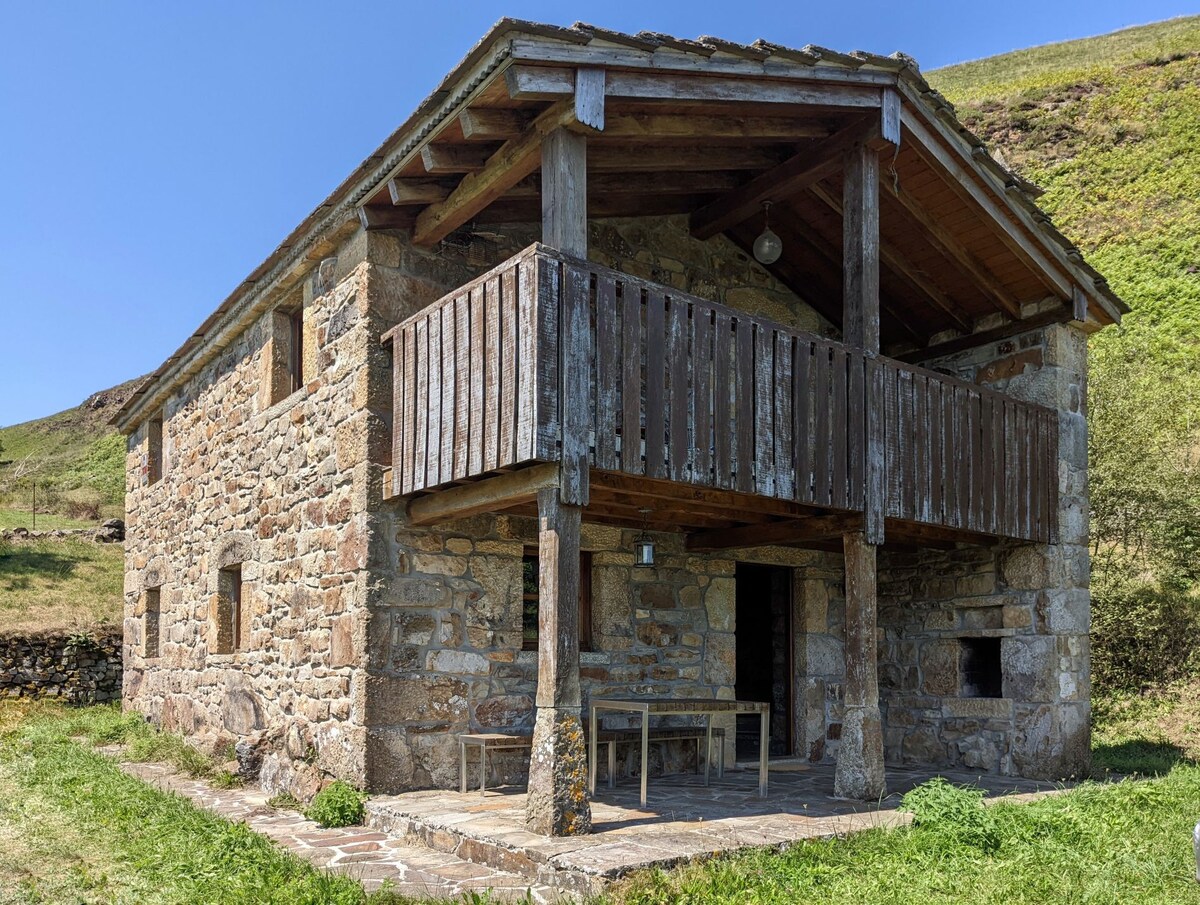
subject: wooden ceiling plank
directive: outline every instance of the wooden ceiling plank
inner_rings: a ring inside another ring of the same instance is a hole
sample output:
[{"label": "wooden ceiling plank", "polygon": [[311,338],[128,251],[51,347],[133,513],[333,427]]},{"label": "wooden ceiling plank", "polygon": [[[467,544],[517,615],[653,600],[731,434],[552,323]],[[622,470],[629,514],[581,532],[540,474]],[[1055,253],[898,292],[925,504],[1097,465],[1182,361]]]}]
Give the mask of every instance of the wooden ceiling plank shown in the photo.
[{"label": "wooden ceiling plank", "polygon": [[606,136],[619,138],[716,140],[721,139],[754,140],[787,140],[828,138],[835,130],[826,122],[806,117],[782,116],[731,116],[700,114],[688,115],[671,113],[637,112],[610,116],[605,128]]},{"label": "wooden ceiling plank", "polygon": [[927,237],[938,252],[960,268],[971,279],[973,284],[999,309],[1016,318],[1020,316],[1019,306],[996,277],[984,268],[969,251],[960,244],[950,232],[935,219],[927,214],[912,195],[903,190],[899,190],[885,177],[882,182],[886,194],[897,201],[900,205],[923,229]]},{"label": "wooden ceiling plank", "polygon": [[798,193],[841,167],[844,154],[857,143],[866,141],[878,133],[878,123],[875,117],[859,120],[844,128],[814,149],[803,151],[693,214],[690,221],[691,234],[696,238],[707,239],[750,217],[761,209],[764,201],[779,202]]},{"label": "wooden ceiling plank", "polygon": [[468,174],[444,201],[429,206],[418,216],[413,233],[413,244],[420,246],[429,246],[439,241],[540,167],[542,139],[555,129],[575,121],[574,103],[563,101],[553,105],[540,115],[523,135],[507,142],[489,158],[484,168],[478,172]]}]

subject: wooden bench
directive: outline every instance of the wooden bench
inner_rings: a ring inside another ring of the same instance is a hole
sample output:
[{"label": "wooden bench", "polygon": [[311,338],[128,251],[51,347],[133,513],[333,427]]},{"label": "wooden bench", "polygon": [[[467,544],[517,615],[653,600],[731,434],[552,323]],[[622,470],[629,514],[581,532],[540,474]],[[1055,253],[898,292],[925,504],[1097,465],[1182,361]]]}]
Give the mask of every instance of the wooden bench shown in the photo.
[{"label": "wooden bench", "polygon": [[[478,747],[480,754],[480,794],[484,795],[486,788],[488,751],[494,751],[530,748],[532,743],[532,735],[528,733],[464,733],[457,736],[460,746],[460,792],[465,794],[467,790],[467,749],[471,746]],[[616,744],[640,743],[641,735],[640,730],[607,730],[599,733],[596,744],[607,746],[608,786],[613,789],[615,783],[615,764]],[[701,727],[651,729],[648,740],[655,742],[670,741],[695,741],[697,754],[697,773],[700,769],[701,747],[705,739],[705,730]],[[712,728],[712,736],[717,745],[717,757],[718,777],[723,776],[724,766],[724,728]]]}]

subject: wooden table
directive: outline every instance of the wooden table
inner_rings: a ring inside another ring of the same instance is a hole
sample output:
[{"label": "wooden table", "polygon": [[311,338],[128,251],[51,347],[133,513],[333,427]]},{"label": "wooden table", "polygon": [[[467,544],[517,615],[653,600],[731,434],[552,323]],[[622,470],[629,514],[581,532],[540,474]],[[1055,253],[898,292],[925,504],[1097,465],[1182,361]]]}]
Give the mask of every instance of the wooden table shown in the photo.
[{"label": "wooden table", "polygon": [[595,794],[598,724],[598,711],[641,713],[641,784],[640,805],[645,808],[647,801],[647,775],[649,732],[648,722],[651,716],[701,716],[705,717],[706,747],[704,772],[705,784],[709,783],[712,733],[711,716],[722,714],[760,714],[760,728],[759,797],[767,796],[770,706],[767,702],[726,700],[686,699],[593,699],[591,703],[589,747],[589,790]]}]

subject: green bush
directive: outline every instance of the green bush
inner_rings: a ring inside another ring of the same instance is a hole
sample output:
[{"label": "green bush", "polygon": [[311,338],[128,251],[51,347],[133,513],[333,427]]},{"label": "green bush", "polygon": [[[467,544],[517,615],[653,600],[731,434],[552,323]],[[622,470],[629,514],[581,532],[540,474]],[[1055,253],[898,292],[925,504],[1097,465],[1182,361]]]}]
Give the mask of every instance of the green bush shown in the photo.
[{"label": "green bush", "polygon": [[364,816],[364,803],[367,796],[343,781],[337,779],[318,793],[304,813],[305,817],[316,822],[323,827],[332,828],[361,824]]},{"label": "green bush", "polygon": [[1200,626],[1200,610],[1195,599],[1184,591],[1161,584],[1134,584],[1095,591],[1092,600],[1092,668],[1096,687],[1106,690],[1136,690],[1162,686],[1195,673],[1200,664],[1194,641]]},{"label": "green bush", "polygon": [[900,809],[913,814],[913,827],[935,834],[948,846],[976,848],[985,853],[994,853],[1000,846],[1002,838],[994,814],[982,804],[986,793],[979,788],[953,785],[942,777],[935,778],[918,786],[903,796]]}]

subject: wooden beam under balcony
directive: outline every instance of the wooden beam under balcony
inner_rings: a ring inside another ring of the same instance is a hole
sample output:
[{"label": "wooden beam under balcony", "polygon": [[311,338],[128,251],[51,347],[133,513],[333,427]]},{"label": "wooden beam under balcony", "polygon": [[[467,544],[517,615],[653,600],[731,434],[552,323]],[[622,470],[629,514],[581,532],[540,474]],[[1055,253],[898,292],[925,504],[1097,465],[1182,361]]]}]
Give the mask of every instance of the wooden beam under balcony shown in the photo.
[{"label": "wooden beam under balcony", "polygon": [[694,212],[690,220],[691,235],[706,240],[762,211],[763,202],[780,202],[808,188],[827,176],[841,169],[845,153],[857,144],[861,144],[878,135],[879,126],[878,117],[872,116],[845,127],[828,140],[811,149],[803,151],[757,177],[742,187]]},{"label": "wooden beam under balcony", "polygon": [[549,487],[557,487],[559,480],[559,466],[555,463],[545,463],[412,499],[408,506],[409,524],[416,526],[427,526],[483,513],[501,510],[536,499],[539,490]]},{"label": "wooden beam under balcony", "polygon": [[755,525],[750,525],[697,532],[687,536],[686,545],[687,550],[697,552],[770,545],[784,546],[837,538],[849,531],[861,530],[863,518],[861,514],[836,514]]}]

